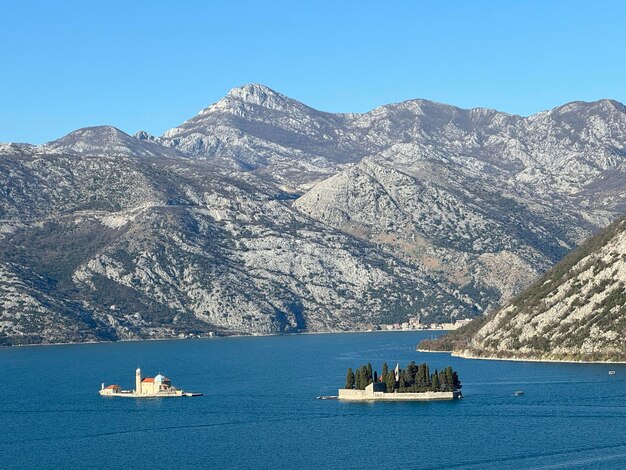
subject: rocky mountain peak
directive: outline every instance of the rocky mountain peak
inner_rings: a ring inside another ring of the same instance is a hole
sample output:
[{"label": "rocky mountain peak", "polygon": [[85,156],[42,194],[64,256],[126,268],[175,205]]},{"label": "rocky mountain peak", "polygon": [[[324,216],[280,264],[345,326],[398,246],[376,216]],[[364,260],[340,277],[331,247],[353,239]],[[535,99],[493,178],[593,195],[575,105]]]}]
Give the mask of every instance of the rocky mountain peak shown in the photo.
[{"label": "rocky mountain peak", "polygon": [[260,84],[246,84],[242,86],[233,88],[229,91],[228,96],[261,105],[266,99],[282,98],[286,98],[279,93],[264,85]]},{"label": "rocky mountain peak", "polygon": [[109,125],[102,125],[98,126],[92,126],[78,129],[61,138],[52,142],[59,142],[71,139],[83,139],[87,138],[104,140],[123,139],[130,136],[117,128]]},{"label": "rocky mountain peak", "polygon": [[448,134],[456,132],[470,133],[479,130],[484,130],[493,125],[501,128],[520,119],[521,117],[486,108],[478,108],[466,109],[446,104],[423,99],[413,99],[406,101],[380,106],[367,113],[356,116],[355,121],[358,126],[369,127],[374,123],[381,123],[392,131],[408,132],[415,135],[424,132],[431,135],[444,133]]},{"label": "rocky mountain peak", "polygon": [[141,140],[156,141],[157,139],[155,136],[145,131],[141,130],[140,130],[133,135],[133,137],[139,140]]},{"label": "rocky mountain peak", "polygon": [[226,96],[216,103],[201,111],[200,115],[210,113],[216,110],[236,110],[241,112],[244,107],[252,106],[260,107],[269,110],[288,111],[294,109],[309,108],[301,103],[277,92],[264,85],[258,84],[245,84],[244,86],[232,88]]},{"label": "rocky mountain peak", "polygon": [[568,121],[583,121],[595,116],[608,121],[617,119],[620,120],[626,120],[626,107],[621,103],[617,101],[609,99],[601,99],[601,100],[589,102],[581,101],[574,101],[557,107],[547,112],[539,113],[534,116],[548,116],[553,119]]},{"label": "rocky mountain peak", "polygon": [[34,145],[26,143],[12,142],[0,142],[0,155],[5,154],[17,154],[31,151],[36,147]]},{"label": "rocky mountain peak", "polygon": [[156,142],[154,138],[144,131],[134,137],[112,126],[93,126],[76,130],[58,139],[39,146],[35,149],[40,153],[58,154],[63,153],[90,156],[121,156],[152,157],[168,155],[182,156],[179,152],[165,147]]},{"label": "rocky mountain peak", "polygon": [[524,134],[537,133],[560,142],[564,149],[570,148],[574,145],[581,146],[607,145],[616,149],[623,149],[626,144],[626,107],[622,104],[613,100],[605,99],[591,102],[575,101],[528,117],[525,121]]},{"label": "rocky mountain peak", "polygon": [[57,153],[80,154],[128,154],[128,146],[132,146],[134,138],[112,126],[95,126],[78,129],[58,139],[39,146],[37,150],[42,153]]}]

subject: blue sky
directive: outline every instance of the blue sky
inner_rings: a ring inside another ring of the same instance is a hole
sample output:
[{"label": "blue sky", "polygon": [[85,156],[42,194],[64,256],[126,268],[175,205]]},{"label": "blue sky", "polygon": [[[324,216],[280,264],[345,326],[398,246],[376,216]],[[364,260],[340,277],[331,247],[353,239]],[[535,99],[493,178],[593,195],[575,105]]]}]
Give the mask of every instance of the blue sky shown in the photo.
[{"label": "blue sky", "polygon": [[530,1],[507,2],[457,1],[353,1],[196,2],[124,1],[20,1],[0,3],[0,141],[46,142],[81,127],[108,123],[130,133],[142,129],[158,135],[183,121],[226,94],[230,88],[251,82],[261,83],[318,109],[339,112],[364,112],[382,104],[421,97],[464,107],[488,107],[525,116],[569,101],[611,98],[626,102],[626,2]]}]

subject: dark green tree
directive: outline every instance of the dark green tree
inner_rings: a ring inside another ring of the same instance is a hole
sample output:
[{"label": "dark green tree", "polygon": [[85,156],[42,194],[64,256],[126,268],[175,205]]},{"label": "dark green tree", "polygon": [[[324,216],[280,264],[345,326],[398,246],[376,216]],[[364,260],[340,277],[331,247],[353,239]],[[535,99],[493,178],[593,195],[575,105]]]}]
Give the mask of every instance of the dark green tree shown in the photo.
[{"label": "dark green tree", "polygon": [[432,377],[432,382],[431,386],[432,390],[436,392],[440,391],[440,385],[438,373],[437,374],[436,370]]},{"label": "dark green tree", "polygon": [[387,392],[389,393],[393,392],[396,386],[395,376],[394,371],[388,371],[388,372],[384,378],[386,384]]},{"label": "dark green tree", "polygon": [[373,374],[373,380],[374,382],[378,382],[379,377],[378,376],[377,371],[374,371]]},{"label": "dark green tree", "polygon": [[385,362],[384,361],[382,368],[381,377],[382,375],[383,379],[384,381],[386,377],[388,372],[389,372],[387,363]]},{"label": "dark green tree", "polygon": [[449,366],[444,369],[444,372],[446,380],[445,384],[446,390],[446,391],[450,391],[454,390],[454,373],[452,369],[453,368]]},{"label": "dark green tree", "polygon": [[406,391],[407,386],[406,385],[405,375],[402,373],[400,374],[399,387],[399,391],[402,392]]},{"label": "dark green tree", "polygon": [[431,386],[431,390],[435,390],[433,386],[434,378],[437,377],[437,382],[439,387],[440,385],[439,378],[437,369],[436,368],[432,374],[431,373],[430,380]]},{"label": "dark green tree", "polygon": [[418,366],[417,370],[416,379],[416,388],[421,389],[427,385],[426,382],[425,377],[426,373],[425,364],[424,365],[423,363]]},{"label": "dark green tree", "polygon": [[426,388],[427,389],[429,388],[431,384],[431,380],[429,368],[428,364],[424,363],[419,366],[422,367],[422,374],[420,378],[420,380],[422,383],[422,387]]},{"label": "dark green tree", "polygon": [[363,385],[363,381],[361,375],[361,371],[360,369],[356,369],[355,378],[355,387],[357,390],[361,390],[364,389]]},{"label": "dark green tree", "polygon": [[346,381],[345,388],[348,389],[354,389],[355,385],[355,376],[352,369],[348,368],[346,377]]},{"label": "dark green tree", "polygon": [[416,376],[416,375],[418,371],[418,367],[413,360],[407,366],[404,372],[404,375],[406,386],[409,387],[415,384]]},{"label": "dark green tree", "polygon": [[371,363],[368,362],[367,367],[367,369],[368,383],[372,383],[373,379],[373,372],[372,368]]},{"label": "dark green tree", "polygon": [[361,370],[361,375],[364,383],[363,388],[364,389],[370,382],[370,377],[366,365],[362,365]]},{"label": "dark green tree", "polygon": [[452,386],[453,390],[460,390],[462,387],[462,385],[458,377],[458,375],[456,371],[453,371],[452,374]]},{"label": "dark green tree", "polygon": [[448,391],[448,389],[445,372],[443,370],[438,373],[439,377],[440,389],[443,391]]}]

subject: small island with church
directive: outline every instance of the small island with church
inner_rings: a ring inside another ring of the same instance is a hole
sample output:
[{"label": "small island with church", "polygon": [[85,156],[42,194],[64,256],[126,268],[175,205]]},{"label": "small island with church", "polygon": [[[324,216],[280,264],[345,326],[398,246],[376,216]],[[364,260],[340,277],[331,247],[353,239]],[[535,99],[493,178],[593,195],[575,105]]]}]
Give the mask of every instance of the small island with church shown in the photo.
[{"label": "small island with church", "polygon": [[383,364],[381,374],[372,369],[371,363],[364,365],[354,371],[350,367],[347,372],[345,387],[338,390],[338,399],[349,401],[415,401],[452,400],[462,398],[460,390],[462,386],[457,374],[450,366],[440,371],[435,370],[431,375],[428,365],[424,363],[418,365],[413,361],[402,370],[398,363],[393,371],[388,368],[387,363]]},{"label": "small island with church", "polygon": [[120,397],[143,398],[176,397],[186,397],[201,396],[203,393],[193,392],[186,392],[173,386],[170,379],[160,374],[153,377],[148,377],[142,378],[141,369],[137,368],[135,378],[135,390],[124,390],[118,385],[113,384],[106,386],[103,383],[99,392],[100,395],[106,397]]}]

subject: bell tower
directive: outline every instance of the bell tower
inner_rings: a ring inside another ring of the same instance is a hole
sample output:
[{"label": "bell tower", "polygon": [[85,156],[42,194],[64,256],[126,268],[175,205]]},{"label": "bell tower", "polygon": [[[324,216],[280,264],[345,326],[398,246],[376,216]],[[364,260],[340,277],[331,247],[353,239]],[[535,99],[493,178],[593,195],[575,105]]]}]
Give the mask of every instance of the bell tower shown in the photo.
[{"label": "bell tower", "polygon": [[141,376],[141,372],[140,368],[137,368],[136,371],[136,383],[135,394],[140,395],[142,392],[142,383],[141,385],[142,380]]}]

